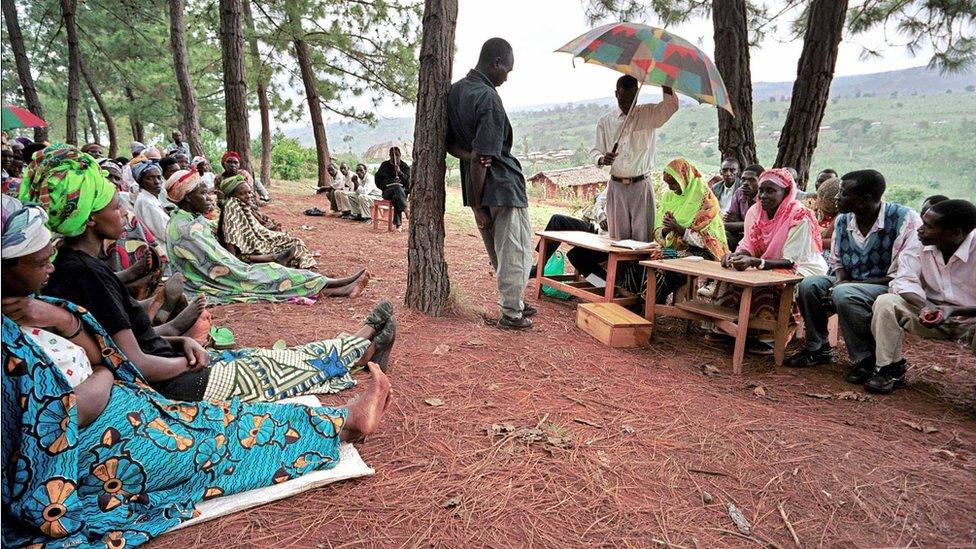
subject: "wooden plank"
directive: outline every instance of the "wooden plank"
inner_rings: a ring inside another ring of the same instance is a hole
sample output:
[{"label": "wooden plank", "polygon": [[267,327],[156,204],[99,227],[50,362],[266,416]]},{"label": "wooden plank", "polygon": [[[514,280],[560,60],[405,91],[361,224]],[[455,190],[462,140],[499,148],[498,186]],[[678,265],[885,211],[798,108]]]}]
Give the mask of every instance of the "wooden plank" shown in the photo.
[{"label": "wooden plank", "polygon": [[701,301],[682,301],[675,306],[680,309],[693,312],[715,319],[726,320],[732,322],[737,321],[740,312],[710,303]]},{"label": "wooden plank", "polygon": [[647,320],[640,316],[615,303],[589,303],[579,305],[578,309],[582,310],[599,318],[614,326],[645,326],[650,324]]},{"label": "wooden plank", "polygon": [[782,366],[785,355],[785,351],[789,329],[789,318],[792,312],[794,297],[794,284],[787,284],[783,289],[780,296],[780,304],[777,319],[777,325],[774,331],[774,362],[776,366]]},{"label": "wooden plank", "polygon": [[583,231],[538,231],[537,235],[550,241],[556,241],[576,247],[580,247],[610,254],[615,254],[622,257],[636,258],[647,257],[657,250],[632,250],[625,248],[617,247],[610,245],[610,239],[605,237]]},{"label": "wooden plank", "polygon": [[742,297],[740,305],[736,330],[736,336],[733,355],[733,373],[737,375],[741,374],[741,369],[743,360],[751,310],[753,288],[748,286],[743,289]]},{"label": "wooden plank", "polygon": [[698,277],[703,277],[732,283],[740,286],[753,287],[758,287],[781,284],[796,283],[802,280],[801,276],[784,274],[768,270],[762,271],[751,269],[744,271],[723,268],[720,262],[714,261],[693,261],[684,258],[678,259],[640,261],[642,266],[685,274]]}]

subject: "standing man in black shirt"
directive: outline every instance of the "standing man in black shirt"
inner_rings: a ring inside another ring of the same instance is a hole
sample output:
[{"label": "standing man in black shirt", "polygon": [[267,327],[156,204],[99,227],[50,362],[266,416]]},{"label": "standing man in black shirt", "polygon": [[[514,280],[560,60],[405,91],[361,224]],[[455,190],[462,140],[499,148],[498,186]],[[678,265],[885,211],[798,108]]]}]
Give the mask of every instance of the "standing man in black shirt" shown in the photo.
[{"label": "standing man in black shirt", "polygon": [[451,87],[448,103],[449,124],[446,150],[460,159],[464,204],[472,208],[487,251],[495,270],[502,314],[499,327],[511,329],[525,329],[533,326],[528,317],[537,311],[522,299],[532,261],[531,229],[524,176],[519,162],[512,154],[513,130],[496,88],[505,82],[514,65],[514,55],[510,43],[500,38],[492,38],[484,43],[477,66]]}]

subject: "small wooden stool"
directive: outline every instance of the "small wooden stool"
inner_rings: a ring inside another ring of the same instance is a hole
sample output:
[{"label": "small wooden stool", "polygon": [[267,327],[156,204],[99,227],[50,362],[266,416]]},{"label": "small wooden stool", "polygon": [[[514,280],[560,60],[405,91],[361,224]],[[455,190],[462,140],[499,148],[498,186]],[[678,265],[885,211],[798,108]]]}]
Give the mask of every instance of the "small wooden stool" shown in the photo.
[{"label": "small wooden stool", "polygon": [[577,326],[584,331],[608,346],[618,348],[646,347],[651,334],[651,322],[615,303],[586,303],[578,305],[577,316]]},{"label": "small wooden stool", "polygon": [[372,222],[372,227],[374,230],[378,228],[380,223],[386,222],[387,226],[387,232],[393,232],[393,207],[391,201],[379,199],[373,201],[371,212]]}]

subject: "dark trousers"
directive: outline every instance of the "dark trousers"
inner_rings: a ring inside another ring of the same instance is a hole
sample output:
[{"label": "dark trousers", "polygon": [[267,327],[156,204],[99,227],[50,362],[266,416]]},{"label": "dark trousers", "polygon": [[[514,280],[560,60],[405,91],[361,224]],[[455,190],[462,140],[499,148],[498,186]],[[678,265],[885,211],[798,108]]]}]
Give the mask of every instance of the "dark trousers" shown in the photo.
[{"label": "dark trousers", "polygon": [[[585,277],[591,274],[595,274],[601,278],[606,278],[606,271],[599,265],[608,259],[607,254],[582,248],[572,248],[567,254],[567,258],[577,271]],[[596,234],[597,232],[590,223],[574,217],[558,214],[554,214],[550,219],[545,227],[545,231],[581,231]],[[548,241],[545,250],[538,250],[544,257],[543,266],[560,246],[559,242]],[[537,266],[533,266],[530,272],[530,278],[536,276]]]},{"label": "dark trousers", "polygon": [[383,198],[391,202],[394,209],[394,213],[393,222],[396,227],[400,227],[402,222],[402,215],[406,208],[407,204],[407,198],[403,186],[398,184],[392,184],[382,191]]}]

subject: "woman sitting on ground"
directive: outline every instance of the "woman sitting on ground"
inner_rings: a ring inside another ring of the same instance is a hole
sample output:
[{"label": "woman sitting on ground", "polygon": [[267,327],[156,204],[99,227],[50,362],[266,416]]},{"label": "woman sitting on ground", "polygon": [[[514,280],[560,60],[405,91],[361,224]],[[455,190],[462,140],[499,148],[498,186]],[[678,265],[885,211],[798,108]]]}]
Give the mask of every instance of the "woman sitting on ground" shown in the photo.
[{"label": "woman sitting on ground", "polygon": [[[691,163],[681,157],[670,162],[665,168],[663,178],[669,189],[662,197],[655,220],[654,239],[662,247],[674,249],[681,255],[695,255],[708,260],[717,261],[729,253],[720,204],[713,192],[703,181],[700,173]],[[680,274],[658,271],[655,301],[661,304],[685,282],[686,277]]]},{"label": "woman sitting on ground", "polygon": [[[209,229],[209,222],[204,216],[211,208],[202,180],[197,173],[187,172],[180,177],[171,179],[166,188],[169,198],[179,207],[171,216],[167,237],[167,249],[174,272],[181,272],[186,278],[185,290],[189,293],[203,293],[211,303],[252,302],[262,301],[281,302],[292,298],[311,297],[356,297],[363,292],[369,280],[369,274],[364,270],[345,278],[331,279],[308,270],[289,268],[277,263],[244,263],[221,245]],[[292,258],[293,251],[279,259],[288,263]]]},{"label": "woman sitting on ground", "polygon": [[[245,262],[252,263],[265,263],[274,262],[286,266],[307,269],[315,268],[316,262],[302,240],[291,236],[283,231],[272,231],[265,226],[255,217],[251,202],[253,195],[252,187],[239,175],[222,179],[220,189],[224,198],[221,209],[218,231],[218,238],[225,248]],[[178,172],[175,177],[185,172]]]},{"label": "woman sitting on ground", "polygon": [[145,310],[131,297],[106,264],[95,257],[102,241],[122,231],[121,206],[114,188],[103,178],[91,177],[84,164],[57,167],[64,176],[59,179],[34,179],[31,189],[47,189],[48,194],[42,205],[49,211],[48,227],[58,233],[78,235],[66,238],[54,261],[57,268],[46,286],[45,294],[67,300],[87,308],[140,369],[145,377],[165,396],[179,400],[227,400],[235,396],[247,401],[257,400],[272,401],[312,392],[321,393],[336,392],[354,385],[348,371],[370,358],[386,369],[395,336],[395,324],[389,302],[381,302],[366,319],[366,325],[357,334],[283,350],[246,349],[210,355],[193,339],[186,337],[162,337],[152,326]]},{"label": "woman sitting on ground", "polygon": [[152,369],[126,356],[91,314],[68,302],[34,297],[51,272],[53,248],[41,208],[28,206],[4,216],[2,239],[2,356],[3,462],[4,473],[2,546],[137,546],[195,516],[197,502],[276,484],[337,465],[340,442],[357,440],[376,431],[390,401],[390,382],[377,365],[369,363],[372,382],[364,394],[342,407],[260,403],[244,404],[240,400],[190,403],[171,400],[150,388],[143,373]]},{"label": "woman sitting on ground", "polygon": [[[747,211],[744,227],[744,236],[736,251],[722,258],[723,267],[740,271],[748,269],[771,270],[803,276],[822,276],[827,274],[827,265],[822,254],[822,240],[814,212],[801,204],[796,198],[796,186],[793,176],[785,169],[769,169],[759,176],[758,202]],[[771,287],[756,288],[752,296],[752,314],[761,319],[776,320],[778,315],[780,289]],[[727,284],[720,284],[716,292],[716,301],[719,305],[737,310],[741,297],[741,289]],[[772,353],[771,334],[762,334],[760,341],[754,339],[747,344],[747,349],[758,354]],[[795,303],[791,323],[798,322],[798,310]]]},{"label": "woman sitting on ground", "polygon": [[269,194],[260,181],[256,181],[250,173],[241,167],[241,159],[240,154],[234,151],[226,151],[220,160],[223,172],[215,177],[214,181],[214,185],[219,188],[221,181],[225,178],[240,175],[249,183],[258,195],[259,199],[264,202],[270,201]]},{"label": "woman sitting on ground", "polygon": [[169,214],[166,208],[168,202],[163,191],[164,180],[162,169],[156,161],[147,160],[134,165],[132,169],[133,176],[140,188],[133,209],[135,215],[152,233],[155,238],[165,245],[166,239],[166,230],[169,220]]}]

